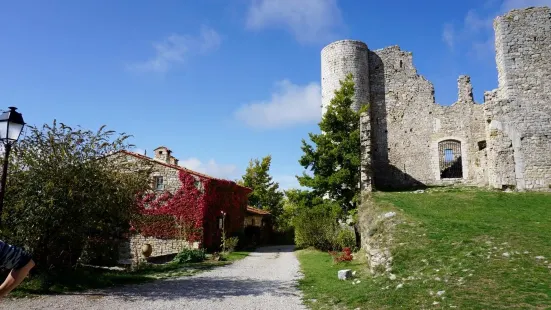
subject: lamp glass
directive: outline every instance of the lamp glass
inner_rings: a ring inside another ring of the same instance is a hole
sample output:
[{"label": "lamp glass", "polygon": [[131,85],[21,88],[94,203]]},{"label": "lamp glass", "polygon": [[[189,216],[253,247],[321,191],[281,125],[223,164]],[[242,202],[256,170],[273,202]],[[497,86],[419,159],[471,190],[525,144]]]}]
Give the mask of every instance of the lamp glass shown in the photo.
[{"label": "lamp glass", "polygon": [[6,119],[4,120],[0,120],[0,139],[1,141],[5,141],[8,137],[8,120]]},{"label": "lamp glass", "polygon": [[18,140],[19,137],[24,125],[22,124],[11,122],[9,125],[7,134],[7,138],[10,143],[15,141]]}]

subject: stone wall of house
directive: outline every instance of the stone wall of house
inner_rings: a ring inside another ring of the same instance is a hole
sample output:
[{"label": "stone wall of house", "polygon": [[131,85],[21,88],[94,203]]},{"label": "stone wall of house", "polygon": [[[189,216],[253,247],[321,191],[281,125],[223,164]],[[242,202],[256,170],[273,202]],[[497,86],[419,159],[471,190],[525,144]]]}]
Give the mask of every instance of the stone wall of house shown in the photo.
[{"label": "stone wall of house", "polygon": [[487,93],[484,111],[488,129],[487,136],[489,148],[489,179],[491,186],[499,188],[514,187],[520,190],[549,190],[551,186],[551,9],[547,7],[514,10],[496,18],[494,22],[496,53],[496,60],[498,71],[498,89]]},{"label": "stone wall of house", "polygon": [[[372,51],[361,41],[344,40],[331,43],[322,50],[322,104],[324,112],[341,80],[349,73],[355,74],[356,92],[354,109],[358,110],[364,102],[370,105],[369,117],[364,116],[361,122],[362,182],[361,188],[367,191],[372,184],[375,188],[408,188],[424,185],[439,185],[451,183],[459,183],[500,188],[513,187],[520,189],[551,190],[551,8],[544,7],[515,10],[496,18],[494,25],[496,33],[496,60],[499,76],[499,89],[485,94],[485,104],[474,103],[470,78],[464,75],[458,78],[458,100],[450,106],[441,106],[435,102],[433,84],[417,73],[411,52],[402,51],[398,45]],[[442,178],[440,162],[444,155],[439,148],[440,143],[449,140],[459,141],[461,151],[457,153],[455,158],[460,159],[462,176],[458,178]],[[371,167],[372,176],[365,174],[367,167]]]},{"label": "stone wall of house", "polygon": [[185,248],[192,248],[196,249],[200,247],[198,242],[190,243],[180,239],[160,239],[152,237],[147,237],[137,234],[131,236],[127,242],[121,244],[119,251],[120,263],[125,264],[134,264],[141,260],[145,259],[142,253],[142,247],[147,244],[150,244],[152,248],[152,252],[150,257],[155,257],[179,253],[179,252]]}]

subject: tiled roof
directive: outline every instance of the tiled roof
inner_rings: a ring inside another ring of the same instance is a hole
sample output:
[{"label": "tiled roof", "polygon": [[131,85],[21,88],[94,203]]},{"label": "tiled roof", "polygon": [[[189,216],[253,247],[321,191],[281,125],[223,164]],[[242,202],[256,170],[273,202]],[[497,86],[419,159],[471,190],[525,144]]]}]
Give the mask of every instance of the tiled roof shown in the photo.
[{"label": "tiled roof", "polygon": [[[125,150],[121,150],[122,153],[141,159],[150,161],[163,166],[183,171],[199,177],[213,180],[226,181],[232,182],[235,183],[234,181],[227,180],[213,177],[199,172],[194,171],[184,167],[177,165],[170,164],[165,162],[159,161],[144,155]],[[252,191],[253,190],[247,187],[243,186],[242,186],[236,183],[238,186],[246,189],[250,191]]]},{"label": "tiled roof", "polygon": [[251,206],[247,206],[247,212],[254,213],[252,214],[265,215],[271,215],[271,213],[267,211],[261,209],[255,208]]}]

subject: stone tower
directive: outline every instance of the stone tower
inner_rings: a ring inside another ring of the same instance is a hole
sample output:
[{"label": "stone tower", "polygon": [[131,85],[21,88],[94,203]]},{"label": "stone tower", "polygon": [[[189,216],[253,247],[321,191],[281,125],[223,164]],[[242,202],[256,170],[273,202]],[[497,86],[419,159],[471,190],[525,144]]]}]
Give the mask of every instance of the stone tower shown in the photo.
[{"label": "stone tower", "polygon": [[334,96],[334,92],[340,88],[339,81],[344,80],[347,74],[352,73],[354,78],[355,88],[354,109],[358,111],[361,105],[369,103],[369,69],[368,48],[366,44],[360,41],[350,40],[341,40],[332,43],[324,47],[321,52],[321,69],[322,109],[322,115],[324,114],[331,100]]}]

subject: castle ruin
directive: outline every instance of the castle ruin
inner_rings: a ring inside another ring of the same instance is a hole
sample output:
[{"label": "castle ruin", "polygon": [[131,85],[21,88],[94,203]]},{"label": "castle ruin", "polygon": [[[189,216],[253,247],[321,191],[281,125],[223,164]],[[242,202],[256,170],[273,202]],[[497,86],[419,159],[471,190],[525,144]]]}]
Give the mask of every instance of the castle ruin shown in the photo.
[{"label": "castle ruin", "polygon": [[356,90],[353,108],[357,110],[363,105],[369,104],[369,111],[361,116],[362,189],[398,189],[458,183],[503,189],[530,190],[551,190],[551,10],[548,6],[515,10],[494,19],[496,59],[498,74],[498,89],[484,93],[484,104],[474,102],[469,76],[460,76],[458,80],[458,100],[450,106],[440,106],[435,101],[433,84],[418,74],[413,64],[412,54],[395,46],[370,51],[365,43],[353,40],[340,40],[327,45],[321,52],[322,109],[324,113],[339,85],[349,72],[353,74]]}]

